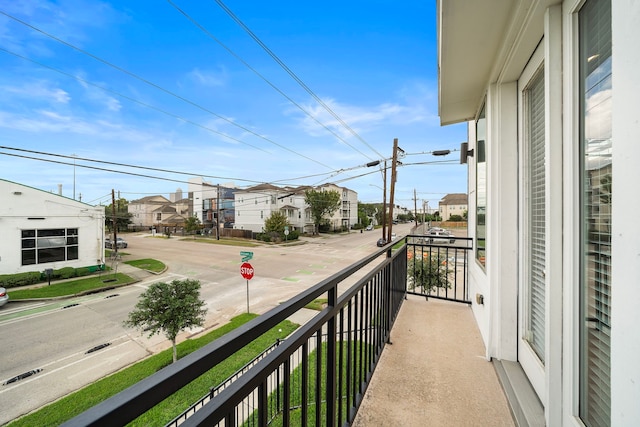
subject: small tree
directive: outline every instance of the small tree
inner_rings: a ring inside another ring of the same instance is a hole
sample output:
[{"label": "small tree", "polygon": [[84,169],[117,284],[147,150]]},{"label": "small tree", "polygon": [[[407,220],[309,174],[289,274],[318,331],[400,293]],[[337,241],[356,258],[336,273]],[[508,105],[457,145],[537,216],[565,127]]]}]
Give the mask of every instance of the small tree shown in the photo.
[{"label": "small tree", "polygon": [[323,191],[319,191],[311,189],[305,191],[305,201],[307,205],[309,205],[311,212],[311,216],[314,222],[315,230],[319,230],[319,227],[322,221],[325,216],[331,216],[340,206],[340,199],[341,197],[339,192],[335,190]]},{"label": "small tree", "polygon": [[[128,225],[132,223],[131,218],[134,216],[128,212],[128,202],[125,198],[120,198],[115,200],[115,226],[117,227],[117,231],[124,230],[128,230]],[[107,228],[110,232],[113,232],[114,219],[113,212],[113,203],[105,207],[105,224]]]},{"label": "small tree", "polygon": [[194,216],[189,217],[185,222],[185,230],[189,233],[193,233],[194,235],[194,240],[195,238],[195,231],[199,229],[200,229],[200,221],[198,217],[194,215]]},{"label": "small tree", "polygon": [[267,233],[271,232],[284,233],[285,227],[290,225],[286,215],[277,211],[273,211],[269,217],[265,219],[264,224],[264,229]]},{"label": "small tree", "polygon": [[206,313],[205,302],[201,300],[199,295],[200,281],[187,279],[182,281],[176,280],[169,283],[161,282],[153,284],[142,294],[133,311],[129,313],[128,319],[123,322],[125,327],[139,328],[149,332],[149,337],[162,332],[172,342],[173,350],[173,362],[177,361],[176,337],[180,331],[196,326],[203,326]]},{"label": "small tree", "polygon": [[451,288],[447,277],[452,271],[447,268],[447,261],[443,260],[436,256],[427,256],[421,259],[414,257],[409,260],[407,274],[409,289],[413,290],[417,287],[421,287],[424,293],[429,293],[434,288]]}]

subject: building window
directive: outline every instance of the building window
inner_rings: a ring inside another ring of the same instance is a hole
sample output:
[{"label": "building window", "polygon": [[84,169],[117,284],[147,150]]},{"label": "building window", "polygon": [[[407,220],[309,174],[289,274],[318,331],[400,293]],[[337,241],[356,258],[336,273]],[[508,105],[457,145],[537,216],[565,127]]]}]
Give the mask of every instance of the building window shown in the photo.
[{"label": "building window", "polygon": [[612,104],[611,99],[612,77],[612,53],[611,0],[587,0],[579,13],[579,69],[580,133],[579,137],[580,155],[580,226],[580,262],[580,391],[579,412],[582,420],[586,426],[611,425],[610,346],[611,322],[611,208],[612,172]]},{"label": "building window", "polygon": [[70,228],[68,229],[51,229],[29,230],[22,230],[21,237],[22,265],[31,265],[62,261],[74,260],[78,259],[78,228]]},{"label": "building window", "polygon": [[545,364],[545,271],[546,267],[545,244],[545,141],[545,101],[544,68],[540,67],[529,82],[523,92],[525,121],[524,125],[525,151],[525,198],[526,266],[526,291],[525,338],[542,363]]},{"label": "building window", "polygon": [[263,211],[260,211],[260,218],[263,219]]},{"label": "building window", "polygon": [[487,181],[486,144],[487,130],[485,110],[485,106],[483,106],[476,122],[476,174],[476,258],[483,267],[486,265],[486,223],[487,199]]}]

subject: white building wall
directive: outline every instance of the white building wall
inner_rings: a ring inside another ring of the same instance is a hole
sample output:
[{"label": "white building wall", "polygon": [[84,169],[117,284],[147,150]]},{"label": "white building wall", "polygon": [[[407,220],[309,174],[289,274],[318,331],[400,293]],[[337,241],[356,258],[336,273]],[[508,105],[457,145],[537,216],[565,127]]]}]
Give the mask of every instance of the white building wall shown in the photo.
[{"label": "white building wall", "polygon": [[[579,241],[578,215],[580,210],[577,135],[579,112],[576,76],[577,46],[574,41],[577,31],[575,12],[582,2],[576,0],[567,0],[560,6],[545,7],[543,15],[532,13],[539,21],[528,23],[537,28],[544,28],[544,39],[536,34],[535,40],[542,40],[545,52],[547,168],[547,242],[548,258],[546,272],[546,350],[543,382],[534,384],[544,406],[547,425],[577,426],[579,367],[580,288]],[[640,121],[636,118],[640,107],[640,79],[637,74],[640,64],[637,42],[640,37],[640,3],[630,0],[612,2],[613,52],[612,114],[613,156],[612,258],[611,401],[611,426],[640,425],[640,311],[637,307],[640,296],[640,224],[637,219],[640,205],[637,188],[640,174],[634,148],[640,138]],[[499,76],[497,81],[487,85],[488,152],[487,263],[486,271],[474,260],[469,265],[470,293],[474,302],[472,308],[487,348],[487,356],[507,360],[518,360],[518,307],[520,273],[520,237],[518,180],[522,178],[518,169],[518,127],[517,83],[511,80],[501,81]],[[469,234],[475,235],[475,159],[469,159]],[[474,123],[469,124],[469,149],[475,140]],[[485,305],[475,303],[475,294],[485,295]],[[507,60],[502,69],[523,67]],[[519,52],[526,57],[533,52]]]},{"label": "white building wall", "polygon": [[640,38],[640,3],[634,0],[614,0],[612,5],[613,49],[613,133],[613,164],[612,269],[613,286],[612,307],[611,372],[612,398],[612,426],[640,425],[640,311],[637,306],[640,301],[640,224],[638,217],[640,202],[638,187],[640,180],[640,170],[635,152],[640,138],[640,122],[637,115],[640,110],[640,78],[638,74],[640,67],[640,55],[638,45]]},{"label": "white building wall", "polygon": [[216,200],[218,196],[217,189],[217,185],[206,181],[201,177],[189,178],[188,189],[188,194],[191,194],[193,198],[193,205],[194,215],[199,219],[201,224],[205,222],[206,218],[204,214],[204,201],[210,199]]},{"label": "white building wall", "polygon": [[[12,274],[33,271],[42,271],[47,268],[58,269],[65,267],[72,267],[76,268],[100,265],[104,263],[104,207],[87,205],[68,198],[7,181],[0,180],[0,250],[0,274]],[[43,229],[57,229],[60,228],[78,228],[78,260],[73,260],[22,266],[22,230]]]},{"label": "white building wall", "polygon": [[[277,193],[272,191],[263,191],[252,192],[239,191],[234,194],[235,204],[235,222],[234,229],[250,230],[254,232],[262,232],[264,227],[264,220],[270,216],[272,211],[277,208]],[[276,204],[272,203],[273,198],[276,198]]]}]

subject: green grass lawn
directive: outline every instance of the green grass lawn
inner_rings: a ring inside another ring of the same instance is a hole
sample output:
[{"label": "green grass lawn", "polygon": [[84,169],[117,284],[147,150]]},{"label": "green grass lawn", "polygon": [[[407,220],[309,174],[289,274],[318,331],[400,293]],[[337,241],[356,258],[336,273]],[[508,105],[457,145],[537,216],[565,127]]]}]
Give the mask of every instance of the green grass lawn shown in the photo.
[{"label": "green grass lawn", "polygon": [[[172,349],[168,349],[158,354],[150,357],[100,380],[28,415],[12,422],[8,426],[12,427],[31,426],[57,426],[97,404],[171,364],[172,358]],[[276,341],[285,337],[299,326],[288,321],[284,321],[244,348],[217,365],[128,425],[135,426],[151,426],[164,425],[181,413],[193,403],[209,392],[209,388],[219,384]],[[230,323],[212,331],[201,337],[187,340],[177,345],[177,350],[180,358],[211,342],[254,318],[256,314],[243,314],[232,319]]]},{"label": "green grass lawn", "polygon": [[[296,426],[302,425],[302,405],[306,406],[308,411],[306,425],[315,425],[316,411],[320,411],[320,425],[326,425],[326,401],[322,398],[320,407],[316,407],[316,379],[317,349],[309,353],[308,362],[307,402],[302,402],[302,369],[300,365],[292,371],[290,378],[290,400],[288,409],[290,417],[290,424]],[[348,347],[351,347],[353,358],[350,362],[351,375],[357,376],[361,369],[363,377],[366,373],[357,356],[362,352],[369,352],[372,346],[356,341],[337,343],[337,357],[343,357],[343,369],[340,377],[342,381],[337,386],[337,391],[336,413],[338,405],[342,405],[342,419],[337,421],[336,425],[343,425],[347,416],[346,396],[347,364],[346,356]],[[281,383],[277,389],[269,394],[267,407],[269,427],[283,427],[283,405],[284,387]],[[320,389],[321,397],[325,395],[327,386],[326,379],[327,344],[323,343],[321,349],[322,355],[320,379]],[[241,426],[245,427],[259,425],[257,409],[249,417]]]},{"label": "green grass lawn", "polygon": [[51,298],[65,296],[71,296],[103,288],[125,285],[135,282],[137,280],[121,273],[114,274],[105,272],[98,276],[94,276],[66,282],[57,282],[50,285],[45,284],[40,287],[11,290],[10,295],[10,299],[15,300],[45,298]]},{"label": "green grass lawn", "polygon": [[312,309],[312,310],[321,311],[326,304],[328,303],[328,299],[324,298],[320,298],[322,299],[316,299],[305,306],[305,308]]},{"label": "green grass lawn", "polygon": [[127,261],[124,263],[141,269],[159,273],[163,271],[166,267],[165,264],[157,260],[151,259],[140,259],[138,260]]}]

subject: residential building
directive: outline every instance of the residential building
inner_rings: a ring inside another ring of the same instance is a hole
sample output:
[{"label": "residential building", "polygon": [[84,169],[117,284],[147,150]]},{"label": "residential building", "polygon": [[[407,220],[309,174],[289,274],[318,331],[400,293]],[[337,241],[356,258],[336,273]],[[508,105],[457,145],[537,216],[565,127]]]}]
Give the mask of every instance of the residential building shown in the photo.
[{"label": "residential building", "polygon": [[[234,202],[234,193],[236,190],[233,183],[219,184],[214,184],[206,181],[201,177],[189,178],[189,193],[190,197],[193,202],[193,213],[199,220],[205,230],[209,230],[213,228],[217,225],[221,227],[225,224],[230,224],[235,221]],[[219,215],[220,221],[218,219]]]},{"label": "residential building", "polygon": [[[637,189],[640,173],[633,151],[640,134],[638,77],[634,72],[640,68],[639,28],[640,3],[629,0],[488,0],[482,1],[438,0],[439,112],[442,124],[468,122],[468,145],[462,159],[468,161],[469,207],[469,235],[474,240],[475,260],[469,267],[471,294],[478,296],[472,307],[486,346],[486,357],[518,368],[526,377],[544,410],[544,424],[551,426],[624,426],[640,424],[640,312],[636,306],[640,298],[640,262],[640,226],[635,215],[640,205]],[[521,390],[526,381],[512,385]]]},{"label": "residential building", "polygon": [[80,268],[84,267],[97,269],[104,264],[104,207],[88,205],[56,194],[0,179],[0,233],[2,237],[0,245],[0,274],[11,274],[52,269],[56,270],[66,267]]},{"label": "residential building", "polygon": [[[261,184],[247,189],[235,191],[235,228],[262,232],[264,228],[264,220],[270,217],[273,212],[283,212],[294,229],[304,233],[314,233],[314,223],[308,206],[305,201],[305,191],[312,188],[307,186],[295,187],[279,187],[269,184]],[[351,190],[331,184],[327,184],[317,188],[318,190],[329,191],[337,191],[341,196],[339,209],[328,219],[332,230],[337,230],[350,227],[357,223],[357,193]]]},{"label": "residential building", "polygon": [[234,228],[260,232],[264,231],[264,220],[270,217],[273,212],[281,212],[286,216],[293,228],[302,232],[313,232],[313,222],[304,201],[304,192],[308,187],[279,187],[269,184],[261,184],[246,189],[236,191],[234,195],[235,207],[235,223]]},{"label": "residential building", "polygon": [[[152,196],[147,196],[140,199],[133,200],[128,202],[128,211],[131,216],[131,224],[134,228],[149,227],[157,227],[163,220],[162,212],[165,207],[171,205],[171,202],[163,196],[159,195]],[[172,214],[176,213],[175,207],[171,213]],[[168,217],[165,213],[165,219]]]},{"label": "residential building", "polygon": [[453,194],[448,194],[439,202],[439,206],[438,210],[441,218],[446,221],[450,219],[451,215],[458,215],[464,218],[464,214],[468,209],[468,199],[467,194],[463,193],[451,193]]},{"label": "residential building", "polygon": [[349,229],[358,222],[358,205],[357,194],[356,192],[345,187],[340,187],[331,183],[320,186],[318,189],[325,191],[336,191],[341,195],[340,204],[340,208],[329,218],[331,230],[344,229]]}]

